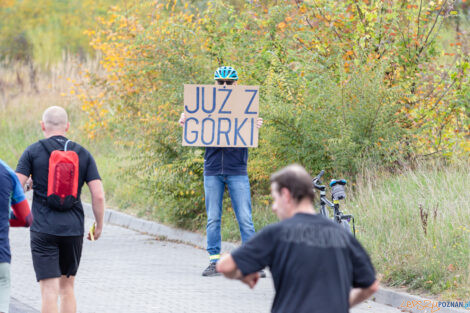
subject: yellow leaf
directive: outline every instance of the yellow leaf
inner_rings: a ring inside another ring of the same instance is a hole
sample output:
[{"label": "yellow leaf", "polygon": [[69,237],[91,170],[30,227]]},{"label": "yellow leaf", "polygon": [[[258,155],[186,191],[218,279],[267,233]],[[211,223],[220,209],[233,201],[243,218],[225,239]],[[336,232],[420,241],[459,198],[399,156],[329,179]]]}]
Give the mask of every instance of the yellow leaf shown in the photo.
[{"label": "yellow leaf", "polygon": [[287,28],[287,24],[283,22],[282,22],[278,24],[278,28],[282,29],[281,30],[285,28],[286,26]]}]

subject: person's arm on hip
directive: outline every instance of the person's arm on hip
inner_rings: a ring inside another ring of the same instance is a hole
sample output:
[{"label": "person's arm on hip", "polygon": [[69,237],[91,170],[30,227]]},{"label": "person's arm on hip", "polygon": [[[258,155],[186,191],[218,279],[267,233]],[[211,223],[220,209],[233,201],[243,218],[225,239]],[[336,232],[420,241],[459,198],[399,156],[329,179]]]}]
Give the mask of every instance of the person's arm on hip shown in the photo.
[{"label": "person's arm on hip", "polygon": [[[96,179],[88,182],[88,186],[91,194],[92,200],[92,206],[93,212],[95,219],[95,224],[96,224],[94,232],[94,239],[96,240],[100,237],[103,227],[104,212],[105,204],[105,197],[102,183],[100,179]],[[88,233],[88,239],[91,240],[91,236]]]}]

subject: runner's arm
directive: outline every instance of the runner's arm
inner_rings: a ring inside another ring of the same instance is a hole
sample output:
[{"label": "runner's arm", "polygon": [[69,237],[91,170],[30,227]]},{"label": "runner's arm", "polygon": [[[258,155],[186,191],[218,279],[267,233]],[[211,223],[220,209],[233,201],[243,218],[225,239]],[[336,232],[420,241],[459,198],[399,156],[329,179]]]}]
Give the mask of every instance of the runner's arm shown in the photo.
[{"label": "runner's arm", "polygon": [[13,212],[13,214],[9,220],[10,226],[13,227],[27,227],[31,226],[33,218],[29,205],[24,195],[23,187],[26,182],[28,177],[22,174],[16,173],[16,176],[12,171],[13,186],[14,186],[12,195],[11,196],[11,205]]},{"label": "runner's arm", "polygon": [[230,254],[226,254],[217,263],[216,270],[221,273],[227,278],[232,279],[236,279],[240,280],[251,288],[255,286],[259,278],[259,273],[257,272],[244,276],[240,270],[237,266],[233,258]]},{"label": "runner's arm", "polygon": [[216,266],[216,270],[221,273],[226,277],[230,279],[239,279],[243,276],[241,272],[238,268],[233,258],[230,254],[226,254],[217,262]]},{"label": "runner's arm", "polygon": [[372,285],[367,288],[356,288],[352,289],[350,293],[349,300],[350,307],[352,307],[358,304],[367,299],[379,289],[379,282],[377,279]]},{"label": "runner's arm", "polygon": [[[91,194],[92,200],[92,207],[96,225],[94,233],[94,239],[97,240],[100,236],[102,231],[103,225],[104,212],[105,204],[105,199],[103,187],[102,183],[100,179],[96,179],[88,182],[88,186]],[[91,240],[90,234],[87,239]]]},{"label": "runner's arm", "polygon": [[16,174],[20,182],[21,186],[25,186],[26,183],[28,179],[28,177],[20,173],[16,172]]},{"label": "runner's arm", "polygon": [[24,200],[18,203],[14,204],[11,205],[12,209],[13,209],[14,217],[10,218],[9,221],[11,227],[27,227],[31,226],[32,222],[32,216],[29,205],[26,199],[24,199]]}]

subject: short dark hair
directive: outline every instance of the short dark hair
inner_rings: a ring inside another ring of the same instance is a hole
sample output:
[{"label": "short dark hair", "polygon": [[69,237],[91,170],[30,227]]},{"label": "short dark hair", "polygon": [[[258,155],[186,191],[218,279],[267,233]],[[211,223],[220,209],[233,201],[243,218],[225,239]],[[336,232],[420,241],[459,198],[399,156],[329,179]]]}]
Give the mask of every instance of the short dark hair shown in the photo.
[{"label": "short dark hair", "polygon": [[275,183],[278,193],[283,188],[288,189],[292,196],[294,200],[298,203],[304,199],[308,199],[313,202],[314,198],[314,195],[312,179],[311,177],[303,167],[297,164],[293,164],[286,167],[275,173],[271,175],[270,182]]}]

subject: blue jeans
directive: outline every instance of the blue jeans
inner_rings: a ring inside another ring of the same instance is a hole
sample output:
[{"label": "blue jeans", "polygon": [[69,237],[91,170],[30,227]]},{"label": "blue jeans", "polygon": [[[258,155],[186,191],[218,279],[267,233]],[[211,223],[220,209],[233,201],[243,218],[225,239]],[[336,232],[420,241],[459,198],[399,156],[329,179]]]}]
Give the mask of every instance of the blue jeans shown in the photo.
[{"label": "blue jeans", "polygon": [[248,176],[244,175],[237,176],[223,175],[215,176],[204,176],[205,201],[207,216],[207,250],[210,256],[210,260],[214,262],[218,260],[221,249],[221,221],[223,196],[225,189],[227,185],[230,195],[232,204],[239,226],[242,242],[246,241],[254,235],[255,231],[252,219],[251,194]]}]

